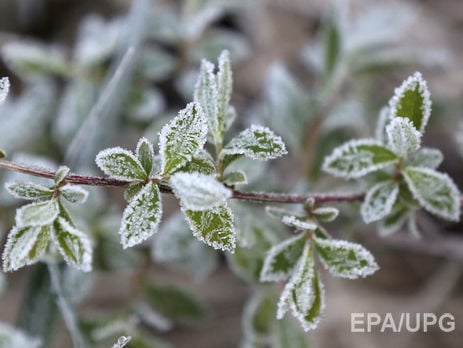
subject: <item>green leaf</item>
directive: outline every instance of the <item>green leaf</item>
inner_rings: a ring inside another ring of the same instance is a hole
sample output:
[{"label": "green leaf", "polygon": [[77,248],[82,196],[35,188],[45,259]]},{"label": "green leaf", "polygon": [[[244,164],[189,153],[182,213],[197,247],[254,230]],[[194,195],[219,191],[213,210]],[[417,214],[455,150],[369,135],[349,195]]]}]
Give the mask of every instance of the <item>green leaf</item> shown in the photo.
[{"label": "green leaf", "polygon": [[212,176],[196,173],[177,173],[170,178],[170,183],[177,198],[181,201],[182,205],[185,209],[196,211],[201,211],[208,210],[221,205],[225,203],[227,199],[231,197],[232,191],[219,182]]},{"label": "green leaf", "polygon": [[143,167],[136,157],[130,151],[117,147],[105,149],[97,154],[96,159],[96,164],[105,174],[115,179],[127,181],[140,180],[144,180],[148,178]]},{"label": "green leaf", "polygon": [[400,117],[392,119],[386,128],[386,132],[388,137],[388,146],[397,154],[402,157],[405,157],[409,154],[419,149],[421,145],[421,133],[417,130],[409,119]]},{"label": "green leaf", "polygon": [[60,185],[69,173],[70,172],[70,168],[65,166],[60,166],[56,172],[55,174],[54,181],[56,185]]},{"label": "green leaf", "polygon": [[286,284],[278,304],[277,319],[282,319],[288,308],[291,308],[292,313],[299,321],[305,331],[315,329],[318,325],[325,307],[324,290],[315,267],[312,248],[309,243],[306,243],[303,253],[298,263],[298,265],[289,282]]},{"label": "green leaf", "polygon": [[339,214],[339,210],[337,208],[331,207],[320,207],[313,210],[312,213],[315,218],[323,222],[330,222],[335,220]]},{"label": "green leaf", "polygon": [[51,228],[48,226],[37,226],[15,227],[10,231],[3,253],[3,268],[5,272],[14,271],[24,266],[32,264],[38,261],[43,254],[45,253],[49,240]]},{"label": "green leaf", "polygon": [[87,200],[88,196],[88,191],[80,187],[75,185],[71,185],[67,184],[67,185],[60,187],[59,191],[60,191],[61,196],[65,198],[67,200],[72,203],[83,203]]},{"label": "green leaf", "polygon": [[0,104],[2,104],[5,100],[9,92],[10,85],[9,81],[10,80],[6,77],[0,79]]},{"label": "green leaf", "polygon": [[149,140],[145,138],[141,138],[138,143],[136,149],[136,155],[139,162],[143,168],[147,176],[149,177],[153,169],[154,155],[153,145]]},{"label": "green leaf", "polygon": [[276,308],[274,297],[270,291],[263,290],[252,296],[250,300],[246,303],[243,315],[242,323],[245,339],[251,343],[258,344],[265,344],[269,339],[273,331]]},{"label": "green leaf", "polygon": [[448,220],[455,221],[459,221],[460,211],[460,200],[459,191],[452,179],[447,175],[428,168],[408,167],[403,172],[403,176],[407,184],[415,199],[419,202],[421,206],[429,212]]},{"label": "green leaf", "polygon": [[184,172],[191,173],[195,172],[203,174],[209,175],[213,174],[216,170],[215,163],[211,156],[208,152],[204,150],[200,150],[191,160],[182,167],[178,169],[178,172]]},{"label": "green leaf", "polygon": [[237,170],[239,171],[235,171],[229,172],[224,175],[223,182],[228,185],[238,185],[247,184],[247,179],[246,175],[243,171]]},{"label": "green leaf", "polygon": [[172,174],[192,159],[203,147],[207,139],[207,119],[198,103],[189,103],[184,110],[180,111],[178,116],[162,128],[159,137],[159,144],[162,163],[161,175]]},{"label": "green leaf", "polygon": [[408,166],[419,167],[424,167],[432,169],[436,169],[442,162],[444,158],[442,153],[440,150],[431,148],[421,148],[408,159],[407,164]]},{"label": "green leaf", "polygon": [[385,181],[377,184],[370,188],[367,193],[361,207],[361,211],[362,217],[365,223],[369,223],[381,220],[391,212],[393,206],[397,199],[399,192],[399,186],[397,182],[391,181]]},{"label": "green leaf", "polygon": [[253,125],[251,127],[243,131],[226,145],[222,151],[222,156],[228,155],[243,155],[252,159],[263,160],[273,159],[285,155],[287,152],[285,145],[280,137],[276,135],[269,129],[265,127]]},{"label": "green leaf", "polygon": [[9,193],[17,198],[32,200],[44,198],[50,198],[53,194],[53,189],[45,186],[29,182],[14,182],[12,183],[6,183],[5,186],[6,189]]},{"label": "green leaf", "polygon": [[52,239],[56,248],[70,266],[73,266],[82,271],[89,272],[92,270],[92,246],[90,240],[86,234],[78,230],[62,217],[60,217],[53,223]]},{"label": "green leaf", "polygon": [[234,219],[231,209],[226,205],[222,205],[209,210],[201,211],[184,210],[187,221],[196,238],[211,246],[215,249],[220,249],[224,251],[234,252],[236,241],[234,226]]},{"label": "green leaf", "polygon": [[52,199],[47,201],[41,202],[37,202],[31,203],[22,207],[17,210],[16,215],[16,222],[18,226],[41,226],[51,224],[56,218],[58,216],[59,210],[58,204],[56,200]]},{"label": "green leaf", "polygon": [[162,203],[158,186],[151,182],[149,182],[143,186],[143,187],[129,203],[125,209],[122,218],[121,226],[119,230],[119,234],[121,237],[121,243],[124,249],[137,245],[153,235],[157,231],[162,215]]},{"label": "green leaf", "polygon": [[408,118],[417,130],[423,133],[429,119],[431,112],[431,105],[430,94],[425,80],[423,80],[421,73],[416,72],[402,83],[400,87],[395,90],[394,95],[389,102],[390,114],[390,118],[399,117]]},{"label": "green leaf", "polygon": [[281,281],[288,278],[296,267],[299,259],[300,258],[305,246],[307,234],[301,232],[298,236],[290,238],[272,247],[267,253],[261,273],[260,278],[260,282],[269,281]]},{"label": "green leaf", "polygon": [[317,253],[325,267],[332,275],[344,278],[355,279],[368,276],[376,272],[379,268],[371,253],[359,244],[348,242],[343,240],[327,239],[321,239],[314,237],[315,246]]},{"label": "green leaf", "polygon": [[201,320],[205,318],[207,314],[206,310],[202,303],[191,294],[177,287],[168,285],[156,285],[149,283],[146,287],[146,292],[147,298],[151,306],[157,311],[163,315],[178,322],[189,322]]},{"label": "green leaf", "polygon": [[365,139],[360,140],[352,140],[334,149],[331,155],[325,158],[323,165],[323,170],[331,175],[347,178],[358,178],[364,176],[369,173],[382,169],[398,161],[398,157],[391,151],[375,140]]}]

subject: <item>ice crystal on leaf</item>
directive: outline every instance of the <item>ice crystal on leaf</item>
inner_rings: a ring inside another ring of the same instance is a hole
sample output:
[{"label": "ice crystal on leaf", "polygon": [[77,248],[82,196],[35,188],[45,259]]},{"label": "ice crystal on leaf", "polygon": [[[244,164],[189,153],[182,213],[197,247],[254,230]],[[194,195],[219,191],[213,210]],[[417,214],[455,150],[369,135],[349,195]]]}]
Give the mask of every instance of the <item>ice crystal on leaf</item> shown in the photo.
[{"label": "ice crystal on leaf", "polygon": [[54,180],[57,185],[62,183],[63,181],[69,173],[70,172],[70,168],[66,166],[60,166],[57,170],[55,174]]},{"label": "ice crystal on leaf", "polygon": [[216,170],[215,163],[213,159],[209,153],[203,149],[202,149],[187,163],[177,170],[180,172],[186,172],[191,173],[195,172],[208,175],[213,174]]},{"label": "ice crystal on leaf", "polygon": [[138,142],[135,153],[138,160],[148,176],[150,176],[153,169],[154,157],[154,151],[152,143],[146,138],[141,138]]},{"label": "ice crystal on leaf", "polygon": [[399,185],[393,181],[387,181],[383,182],[380,182],[369,189],[363,202],[361,208],[362,217],[365,223],[369,223],[380,220],[389,214],[397,198],[399,191]]},{"label": "ice crystal on leaf", "polygon": [[61,217],[60,217],[54,222],[51,236],[57,249],[67,263],[84,272],[90,272],[92,268],[91,261],[92,263],[92,245],[90,240],[86,234],[80,231],[70,224],[68,221]]},{"label": "ice crystal on leaf", "polygon": [[3,268],[5,272],[14,271],[24,266],[32,264],[38,261],[43,254],[44,254],[48,244],[51,230],[50,225],[44,226],[35,226],[15,227],[9,232],[7,241],[3,253]]},{"label": "ice crystal on leaf", "polygon": [[18,226],[41,226],[49,224],[53,222],[56,218],[58,216],[59,210],[58,202],[55,200],[50,200],[42,202],[34,202],[27,205],[23,206],[17,210],[16,217],[16,222]]},{"label": "ice crystal on leaf", "polygon": [[289,226],[293,227],[299,230],[314,230],[318,227],[317,226],[316,224],[310,221],[306,221],[296,218],[298,217],[292,216],[284,216],[281,221],[285,224]]},{"label": "ice crystal on leaf", "polygon": [[179,111],[179,115],[163,127],[159,135],[159,145],[162,165],[161,172],[163,175],[168,174],[172,174],[192,159],[203,147],[207,139],[207,120],[199,104],[195,103],[189,103],[184,110]]},{"label": "ice crystal on leaf", "polygon": [[423,147],[411,156],[409,158],[407,162],[407,166],[422,167],[433,169],[437,169],[442,162],[444,158],[442,152],[437,149]]},{"label": "ice crystal on leaf", "polygon": [[287,152],[285,145],[281,138],[273,133],[269,128],[261,126],[253,125],[251,127],[243,131],[226,145],[222,152],[223,155],[243,155],[250,158],[258,160],[264,160],[273,159],[285,155]]},{"label": "ice crystal on leaf", "polygon": [[320,207],[313,210],[312,213],[317,219],[323,222],[330,222],[335,220],[339,214],[339,210],[337,208],[331,207]]},{"label": "ice crystal on leaf", "polygon": [[147,178],[147,174],[141,164],[132,152],[119,147],[105,149],[97,154],[96,159],[96,163],[101,170],[107,175],[115,179],[128,181],[139,180],[143,180]]},{"label": "ice crystal on leaf", "polygon": [[85,203],[88,197],[88,191],[80,187],[75,185],[70,185],[69,184],[62,186],[59,190],[62,197],[72,203],[81,203],[79,204]]},{"label": "ice crystal on leaf", "polygon": [[368,276],[376,272],[379,268],[372,254],[362,246],[359,244],[349,242],[342,240],[326,239],[322,239],[315,237],[314,240],[317,253],[325,267],[332,275],[344,278],[355,279]]},{"label": "ice crystal on leaf", "polygon": [[399,117],[391,120],[390,124],[386,127],[386,131],[388,138],[388,145],[394,152],[400,156],[404,157],[413,152],[419,149],[421,144],[421,134],[414,126],[410,120],[410,119]]},{"label": "ice crystal on leaf", "polygon": [[229,185],[238,185],[247,184],[248,182],[246,174],[242,171],[240,170],[236,170],[238,171],[231,171],[225,174],[223,179],[224,183],[228,184]]},{"label": "ice crystal on leaf", "polygon": [[188,223],[195,237],[216,249],[220,249],[226,251],[234,252],[236,240],[234,225],[234,218],[232,212],[226,204],[204,211],[195,211],[183,209]]},{"label": "ice crystal on leaf", "polygon": [[288,278],[296,267],[301,256],[306,242],[306,233],[300,233],[299,235],[288,239],[274,246],[267,252],[260,276],[260,281],[264,282],[267,281],[281,281]]},{"label": "ice crystal on leaf", "polygon": [[370,173],[386,167],[391,164],[396,163],[398,159],[397,155],[377,141],[370,139],[363,139],[359,140],[352,140],[334,149],[332,153],[324,159],[323,168],[324,171],[333,175],[346,178],[358,178]]},{"label": "ice crystal on leaf", "polygon": [[162,203],[158,186],[149,181],[136,195],[135,195],[124,210],[120,229],[119,233],[121,237],[121,243],[124,249],[139,244],[154,234],[157,230],[161,219],[162,211]]},{"label": "ice crystal on leaf", "polygon": [[9,92],[10,85],[9,80],[9,79],[5,77],[0,79],[0,104],[3,103],[7,96]]},{"label": "ice crystal on leaf", "polygon": [[200,211],[207,210],[215,207],[224,204],[227,198],[231,197],[232,191],[216,180],[215,177],[203,174],[195,173],[176,173],[170,180],[174,193],[180,200],[182,204],[187,210]]},{"label": "ice crystal on leaf", "polygon": [[4,184],[6,189],[11,195],[17,198],[23,199],[32,200],[47,198],[51,197],[53,193],[53,189],[42,185],[29,182],[12,182]]},{"label": "ice crystal on leaf", "polygon": [[428,168],[412,167],[408,167],[403,171],[403,176],[407,184],[415,199],[417,199],[421,206],[428,211],[445,219],[458,222],[460,214],[460,202],[459,191],[452,179],[447,175]]},{"label": "ice crystal on leaf", "polygon": [[401,84],[402,85],[394,90],[394,95],[389,102],[390,116],[392,118],[398,117],[407,118],[411,121],[416,129],[424,134],[424,130],[428,122],[431,112],[431,106],[430,93],[428,89],[426,81],[422,77],[421,73],[416,72]]}]

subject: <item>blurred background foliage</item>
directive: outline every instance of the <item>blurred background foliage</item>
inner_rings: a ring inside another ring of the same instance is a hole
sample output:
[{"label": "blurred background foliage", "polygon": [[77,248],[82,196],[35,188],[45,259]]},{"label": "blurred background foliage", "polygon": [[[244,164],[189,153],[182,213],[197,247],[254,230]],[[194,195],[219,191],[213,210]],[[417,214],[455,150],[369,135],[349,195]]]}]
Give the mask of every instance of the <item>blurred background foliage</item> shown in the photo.
[{"label": "blurred background foliage", "polygon": [[[463,150],[463,125],[461,121],[463,82],[460,59],[463,48],[458,34],[463,21],[463,4],[457,1],[377,1],[219,0],[119,0],[115,1],[1,0],[0,5],[0,76],[10,76],[13,92],[0,108],[0,145],[13,160],[52,169],[64,163],[77,173],[98,174],[93,159],[102,148],[117,145],[132,148],[142,134],[155,143],[159,129],[190,100],[202,57],[214,61],[223,49],[229,49],[233,65],[235,86],[232,102],[236,111],[235,131],[254,123],[267,125],[283,138],[291,151],[285,159],[266,164],[242,160],[234,164],[247,173],[249,184],[242,189],[288,192],[350,191],[363,189],[319,173],[321,161],[335,146],[350,138],[372,136],[380,108],[386,104],[396,85],[416,69],[422,71],[433,94],[433,117],[424,143],[442,149],[446,157],[443,166],[461,187],[463,183],[460,163]],[[327,277],[328,315],[317,331],[304,335],[290,317],[278,322],[274,318],[276,297],[281,289],[257,282],[265,252],[289,232],[265,216],[261,206],[234,201],[240,243],[234,255],[222,255],[195,240],[177,213],[175,200],[166,200],[166,218],[158,234],[139,248],[122,251],[117,234],[123,201],[120,190],[92,188],[88,204],[71,208],[95,243],[94,273],[84,274],[62,267],[57,270],[61,285],[60,295],[50,291],[50,278],[45,266],[37,265],[0,278],[4,293],[0,300],[0,346],[21,347],[23,335],[41,338],[46,348],[72,346],[54,298],[58,295],[75,308],[85,347],[110,347],[121,334],[134,337],[128,347],[355,347],[390,347],[392,342],[401,347],[457,347],[461,328],[451,334],[436,332],[426,335],[351,335],[349,313],[367,311],[449,311],[463,316],[459,263],[463,260],[461,225],[444,225],[423,212],[418,221],[424,237],[436,241],[431,248],[428,241],[411,241],[406,234],[387,241],[377,239],[374,228],[360,222],[357,205],[342,205],[342,217],[331,227],[333,234],[367,243],[383,269],[372,278],[353,284]],[[18,202],[2,191],[0,195],[1,232],[9,231]],[[1,183],[18,179],[39,180],[21,174],[1,172]]]}]

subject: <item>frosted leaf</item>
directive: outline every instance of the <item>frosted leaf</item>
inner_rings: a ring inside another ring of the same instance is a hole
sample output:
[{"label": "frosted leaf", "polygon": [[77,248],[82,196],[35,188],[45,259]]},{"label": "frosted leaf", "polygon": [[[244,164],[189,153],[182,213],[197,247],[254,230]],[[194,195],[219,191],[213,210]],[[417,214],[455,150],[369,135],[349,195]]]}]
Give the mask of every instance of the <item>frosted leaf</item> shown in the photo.
[{"label": "frosted leaf", "polygon": [[383,144],[386,144],[387,137],[386,130],[386,126],[389,124],[390,120],[390,112],[388,107],[382,107],[379,112],[377,124],[376,123],[375,136],[376,140],[377,140]]},{"label": "frosted leaf", "polygon": [[147,139],[143,137],[138,142],[135,153],[138,160],[141,165],[145,171],[146,175],[149,177],[153,169],[154,155],[154,151],[152,143]]},{"label": "frosted leaf", "polygon": [[421,133],[416,130],[411,121],[406,118],[399,117],[392,119],[386,128],[386,132],[388,137],[388,145],[394,152],[400,156],[404,157],[409,154],[419,149],[421,145]]},{"label": "frosted leaf", "polygon": [[55,174],[54,181],[57,185],[63,182],[63,181],[69,173],[70,172],[70,168],[65,166],[60,166],[57,170]]},{"label": "frosted leaf", "polygon": [[12,195],[17,198],[32,200],[46,198],[50,198],[54,192],[52,188],[38,184],[30,182],[11,182],[5,184],[6,190]]},{"label": "frosted leaf", "polygon": [[436,169],[443,161],[444,157],[441,151],[437,149],[429,148],[422,148],[408,158],[407,165],[409,166],[420,167],[424,167],[432,169]]},{"label": "frosted leaf", "polygon": [[273,281],[282,281],[288,278],[296,267],[299,260],[303,252],[307,237],[306,233],[300,233],[299,235],[288,239],[274,246],[267,251],[264,263],[260,275],[260,282]]},{"label": "frosted leaf", "polygon": [[339,214],[339,210],[337,208],[331,207],[320,207],[313,210],[312,213],[317,219],[323,222],[330,222],[336,219]]},{"label": "frosted leaf", "polygon": [[92,269],[92,255],[93,251],[91,242],[87,235],[74,227],[66,220],[62,217],[60,217],[53,223],[52,239],[56,248],[62,256],[68,265],[73,266],[84,272],[90,272]]},{"label": "frosted leaf", "polygon": [[282,319],[287,310],[290,308],[292,313],[299,321],[305,331],[315,329],[318,325],[325,307],[324,290],[314,264],[312,248],[309,243],[306,243],[303,253],[298,263],[297,267],[290,280],[286,285],[278,302],[277,319]]},{"label": "frosted leaf", "polygon": [[119,232],[121,239],[121,243],[124,249],[139,244],[156,233],[162,216],[162,203],[158,186],[151,182],[147,183],[129,203],[123,213],[121,225]]},{"label": "frosted leaf", "polygon": [[51,229],[49,225],[44,226],[35,226],[15,227],[9,232],[3,253],[3,268],[5,272],[14,271],[24,266],[32,264],[38,261],[45,252],[49,241],[50,233]]},{"label": "frosted leaf", "polygon": [[56,218],[58,216],[59,210],[58,202],[54,199],[42,202],[36,202],[23,206],[16,211],[16,224],[19,226],[41,226],[49,224],[53,222]]},{"label": "frosted leaf", "polygon": [[398,207],[393,209],[391,213],[380,222],[378,228],[378,232],[380,236],[385,237],[397,232],[404,224],[408,216],[409,212],[408,208],[402,207]]},{"label": "frosted leaf", "polygon": [[266,212],[269,216],[279,220],[283,219],[286,216],[294,216],[301,220],[307,219],[305,215],[283,209],[278,207],[272,206],[266,206],[265,208]]},{"label": "frosted leaf", "polygon": [[314,222],[310,221],[306,221],[299,219],[295,216],[284,216],[281,221],[285,224],[291,227],[293,227],[299,230],[314,230],[318,227],[317,226]]},{"label": "frosted leaf", "polygon": [[399,117],[408,118],[417,130],[423,133],[429,119],[431,112],[431,106],[430,93],[428,89],[426,81],[422,77],[421,73],[416,72],[401,84],[401,86],[395,89],[394,95],[389,102],[390,114],[390,118]]},{"label": "frosted leaf", "polygon": [[222,155],[243,155],[252,159],[263,160],[273,159],[285,155],[287,152],[285,145],[280,137],[274,134],[271,130],[266,127],[252,125],[251,127],[243,131],[229,142],[222,151]]},{"label": "frosted leaf", "polygon": [[381,220],[391,212],[393,206],[397,199],[399,191],[399,185],[393,181],[386,181],[384,182],[380,182],[369,189],[363,202],[361,208],[361,214],[365,223],[369,223]]},{"label": "frosted leaf", "polygon": [[217,111],[217,123],[219,135],[222,137],[227,121],[228,111],[232,90],[233,80],[232,73],[231,64],[228,51],[224,50],[220,55],[218,60],[217,85],[218,90],[217,93],[218,110]]},{"label": "frosted leaf", "polygon": [[362,246],[362,245],[341,240],[329,239],[320,239],[316,237],[314,238],[315,248],[319,257],[327,270],[334,276],[351,279],[355,279],[368,276],[376,272],[379,268],[372,254]]},{"label": "frosted leaf", "polygon": [[240,170],[236,170],[238,171],[233,171],[229,172],[224,175],[223,182],[228,185],[238,185],[247,184],[248,182],[246,174],[242,171]]},{"label": "frosted leaf", "polygon": [[120,336],[117,341],[112,347],[113,348],[122,348],[126,346],[131,340],[131,336]]},{"label": "frosted leaf", "polygon": [[9,80],[9,79],[5,77],[0,79],[0,104],[2,104],[5,100],[9,92],[10,85]]},{"label": "frosted leaf", "polygon": [[198,173],[176,173],[170,178],[170,183],[175,194],[182,204],[182,206],[189,210],[198,211],[207,210],[223,204],[231,197],[232,191],[216,180],[215,177]]},{"label": "frosted leaf", "polygon": [[209,210],[201,211],[194,211],[183,209],[188,223],[195,237],[207,244],[215,249],[219,249],[225,251],[229,251],[233,253],[235,248],[236,242],[233,213],[228,206],[225,204]]},{"label": "frosted leaf", "polygon": [[4,323],[0,322],[0,343],[2,347],[7,348],[40,348],[43,346],[40,340],[36,338],[30,336],[25,332],[24,332]]},{"label": "frosted leaf", "polygon": [[202,148],[190,161],[177,170],[180,172],[186,172],[191,173],[195,172],[209,175],[214,173],[216,170],[215,163],[213,159],[209,153]]},{"label": "frosted leaf", "polygon": [[403,172],[403,176],[407,184],[415,199],[417,199],[421,206],[428,211],[445,219],[458,222],[460,214],[460,202],[459,191],[452,179],[447,174],[441,173],[429,168],[411,167],[407,167]]},{"label": "frosted leaf", "polygon": [[105,149],[97,154],[96,159],[96,164],[105,174],[115,179],[128,181],[139,180],[144,180],[148,177],[141,164],[132,152],[118,147]]},{"label": "frosted leaf", "polygon": [[179,112],[178,116],[163,127],[159,135],[159,145],[162,164],[161,172],[163,175],[167,174],[171,174],[191,160],[203,147],[207,139],[207,120],[199,104],[195,103],[190,103],[184,109]]},{"label": "frosted leaf", "polygon": [[242,348],[247,348],[256,347],[253,343],[267,342],[271,338],[274,327],[275,298],[271,291],[259,290],[246,303],[243,311],[242,320],[242,328],[244,332],[244,338],[245,344],[240,346]]},{"label": "frosted leaf", "polygon": [[360,140],[352,140],[334,149],[332,153],[324,159],[323,168],[324,171],[335,176],[347,178],[358,178],[370,173],[386,167],[398,161],[398,157],[392,152],[377,141],[368,139],[362,139]]},{"label": "frosted leaf", "polygon": [[61,196],[65,198],[67,200],[72,203],[85,203],[88,197],[88,191],[78,186],[74,185],[68,185],[70,184],[62,186],[59,190],[61,195]]}]

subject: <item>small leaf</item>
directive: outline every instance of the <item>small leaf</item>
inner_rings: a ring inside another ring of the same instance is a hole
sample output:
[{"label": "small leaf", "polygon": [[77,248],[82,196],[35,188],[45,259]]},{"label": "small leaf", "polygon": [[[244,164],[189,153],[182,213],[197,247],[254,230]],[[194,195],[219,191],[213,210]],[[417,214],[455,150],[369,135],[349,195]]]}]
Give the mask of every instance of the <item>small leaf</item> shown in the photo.
[{"label": "small leaf", "polygon": [[212,176],[196,173],[177,173],[171,177],[170,182],[173,190],[175,194],[180,200],[185,209],[196,211],[207,210],[226,203],[226,199],[230,198],[232,193],[230,189],[226,188],[223,184],[219,182]]},{"label": "small leaf", "polygon": [[59,191],[60,191],[61,196],[65,198],[67,200],[72,203],[85,203],[88,197],[88,191],[80,187],[75,185],[71,185],[67,184],[67,185],[60,187]]},{"label": "small leaf", "polygon": [[208,152],[204,150],[200,150],[196,155],[194,155],[192,159],[182,167],[177,170],[180,172],[184,172],[191,173],[195,172],[208,175],[213,174],[216,170],[215,163],[211,156]]},{"label": "small leaf", "polygon": [[55,184],[59,185],[66,177],[69,173],[70,172],[70,168],[65,166],[60,166],[56,172],[55,175],[54,180]]},{"label": "small leaf", "polygon": [[263,267],[261,271],[260,280],[261,282],[270,281],[281,281],[287,279],[292,273],[296,267],[299,259],[301,257],[306,241],[307,233],[300,233],[298,236],[290,238],[274,246],[267,252]]},{"label": "small leaf", "polygon": [[358,178],[370,173],[386,167],[389,165],[398,161],[398,157],[392,152],[377,141],[368,139],[352,140],[334,149],[331,155],[325,158],[323,165],[323,170],[335,176],[347,178]]},{"label": "small leaf", "polygon": [[225,128],[228,111],[232,90],[233,81],[231,65],[229,57],[229,52],[225,49],[220,55],[218,61],[217,86],[217,105],[218,109],[217,112],[217,130],[220,137],[223,137],[223,133]]},{"label": "small leaf", "polygon": [[188,322],[200,320],[205,318],[207,314],[206,310],[203,304],[191,294],[177,287],[166,285],[161,286],[150,283],[146,287],[146,292],[147,298],[152,307],[163,315],[178,322]]},{"label": "small leaf", "polygon": [[17,210],[16,215],[16,222],[18,226],[41,226],[51,224],[56,218],[58,216],[59,210],[58,204],[56,200],[47,200],[49,201],[31,203],[22,207]]},{"label": "small leaf", "polygon": [[222,205],[209,210],[201,211],[184,210],[187,221],[196,238],[211,246],[215,249],[220,249],[224,251],[234,252],[236,241],[234,226],[234,219],[231,209],[226,205]]},{"label": "small leaf", "polygon": [[325,267],[332,275],[344,278],[355,279],[368,276],[376,272],[379,268],[371,253],[359,244],[348,242],[343,240],[325,239],[321,239],[314,237],[315,246],[317,253]]},{"label": "small leaf", "polygon": [[96,164],[105,174],[115,179],[127,181],[140,180],[144,180],[148,177],[138,159],[130,151],[117,147],[105,149],[97,154],[96,159]]},{"label": "small leaf", "polygon": [[136,149],[135,153],[139,162],[145,171],[146,175],[149,177],[151,173],[153,168],[154,156],[154,152],[152,143],[147,139],[145,138],[141,138],[138,143]]},{"label": "small leaf", "polygon": [[293,227],[299,230],[314,230],[317,228],[317,224],[309,220],[304,220],[300,219],[295,216],[284,216],[281,221],[285,224],[291,227]]},{"label": "small leaf", "polygon": [[379,223],[378,231],[379,235],[385,237],[390,235],[398,231],[404,224],[407,218],[410,210],[402,206],[393,209],[392,212]]},{"label": "small leaf", "polygon": [[339,214],[339,210],[337,208],[331,207],[320,207],[313,210],[312,213],[314,217],[323,222],[330,222],[336,219]]},{"label": "small leaf", "polygon": [[297,267],[290,280],[286,285],[281,296],[278,304],[277,319],[282,319],[288,308],[291,308],[292,313],[299,321],[305,331],[315,329],[318,325],[325,306],[324,293],[324,289],[319,279],[318,273],[315,268],[312,249],[309,243],[306,243],[303,253],[298,263]]},{"label": "small leaf", "polygon": [[53,194],[53,189],[45,186],[33,183],[25,182],[13,182],[11,183],[6,183],[5,186],[6,189],[9,193],[17,198],[32,200],[51,197]]},{"label": "small leaf", "polygon": [[151,236],[157,231],[162,215],[162,203],[158,186],[150,182],[143,186],[143,187],[133,199],[129,203],[123,213],[121,225],[119,232],[121,239],[121,243],[124,249],[139,244]]},{"label": "small leaf", "polygon": [[246,175],[243,171],[237,170],[239,171],[235,171],[229,172],[224,175],[223,182],[227,184],[228,185],[236,185],[247,184],[247,179]]},{"label": "small leaf", "polygon": [[424,167],[432,169],[436,169],[442,162],[444,158],[442,153],[440,150],[431,148],[422,148],[419,150],[410,157],[407,163],[408,166],[420,167]]},{"label": "small leaf", "polygon": [[404,178],[415,199],[419,202],[422,207],[428,211],[445,219],[458,222],[460,214],[460,199],[458,189],[452,179],[447,175],[428,168],[408,167],[403,172]]},{"label": "small leaf", "polygon": [[207,119],[198,103],[189,103],[184,110],[179,111],[179,115],[163,127],[159,135],[159,145],[162,162],[162,167],[161,171],[163,175],[167,174],[171,174],[191,160],[203,147],[207,139]]},{"label": "small leaf", "polygon": [[273,159],[285,155],[287,152],[285,145],[280,137],[276,135],[269,129],[265,127],[253,125],[251,127],[243,131],[236,137],[231,140],[225,147],[222,152],[222,156],[229,155],[243,155],[252,159],[263,160]]},{"label": "small leaf", "polygon": [[0,104],[2,104],[5,100],[9,92],[10,85],[9,80],[9,79],[5,77],[0,79]]},{"label": "small leaf", "polygon": [[403,157],[419,149],[421,144],[421,133],[415,128],[410,120],[406,118],[399,117],[393,119],[386,128],[386,132],[388,137],[388,146],[397,154]]},{"label": "small leaf", "polygon": [[260,343],[265,344],[273,333],[275,312],[276,310],[274,295],[269,291],[264,290],[257,293],[246,303],[243,315],[242,323],[245,339],[253,343]]},{"label": "small leaf", "polygon": [[430,94],[425,80],[423,80],[421,73],[417,72],[405,80],[400,87],[395,89],[394,95],[389,102],[390,114],[391,118],[398,117],[408,118],[417,130],[423,133],[429,119],[431,112],[431,105]]},{"label": "small leaf", "polygon": [[49,225],[44,226],[37,226],[15,227],[10,231],[3,253],[3,268],[5,272],[14,271],[24,266],[32,264],[38,261],[45,252],[49,241],[50,233],[51,229]]},{"label": "small leaf", "polygon": [[67,263],[84,272],[90,272],[92,269],[92,246],[90,240],[86,234],[78,230],[61,217],[60,217],[53,223],[52,239],[57,249]]},{"label": "small leaf", "polygon": [[362,217],[365,223],[369,223],[380,220],[387,216],[391,211],[393,206],[397,199],[399,191],[399,185],[393,181],[387,181],[381,182],[369,189],[363,202],[361,208]]}]

